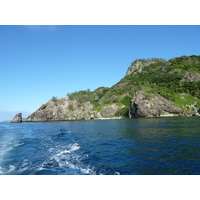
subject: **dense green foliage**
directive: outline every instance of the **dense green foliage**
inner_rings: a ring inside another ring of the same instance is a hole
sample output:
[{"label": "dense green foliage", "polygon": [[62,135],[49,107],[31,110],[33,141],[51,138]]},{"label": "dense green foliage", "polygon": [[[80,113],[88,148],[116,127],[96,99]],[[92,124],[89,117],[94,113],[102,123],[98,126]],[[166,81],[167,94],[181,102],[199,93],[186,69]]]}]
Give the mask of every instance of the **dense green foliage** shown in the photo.
[{"label": "dense green foliage", "polygon": [[[172,100],[175,93],[179,92],[180,93],[184,93],[182,92],[188,93],[199,98],[199,91],[200,85],[199,81],[192,81],[184,80],[185,73],[195,74],[196,72],[200,72],[200,56],[184,56],[172,59],[168,61],[161,61],[151,64],[143,69],[142,73],[131,74],[122,79],[119,83],[114,86],[118,87],[123,83],[127,85],[123,88],[119,88],[120,92],[122,93],[128,90],[131,96],[136,91],[150,87],[152,91],[157,92],[170,100]],[[198,73],[198,75],[200,81],[200,76]]]},{"label": "dense green foliage", "polygon": [[191,56],[183,56],[172,59],[169,60],[170,64],[170,68],[169,66],[168,70],[173,70],[173,69],[177,70],[192,71],[200,72],[200,68],[199,64],[200,60],[200,56],[193,55]]},{"label": "dense green foliage", "polygon": [[[117,104],[123,107],[116,115],[119,116],[127,116],[130,108],[130,102],[131,98],[137,91],[142,90],[146,91],[147,97],[153,94],[159,94],[183,108],[190,103],[195,103],[199,106],[200,102],[200,56],[192,55],[194,56],[183,56],[176,58],[171,59],[167,61],[158,58],[148,59],[138,59],[131,63],[131,68],[137,62],[139,61],[146,64],[141,73],[134,73],[127,75],[116,84],[111,87],[112,88],[101,87],[92,92],[89,90],[81,91],[66,95],[72,100],[76,98],[80,105],[85,102],[91,102],[94,106],[95,110],[100,111],[102,107],[106,105]],[[180,94],[187,94],[184,99]]]},{"label": "dense green foliage", "polygon": [[185,82],[183,85],[184,88],[186,92],[190,94],[199,98],[200,98],[200,81],[194,82],[190,82],[192,81],[188,82]]}]

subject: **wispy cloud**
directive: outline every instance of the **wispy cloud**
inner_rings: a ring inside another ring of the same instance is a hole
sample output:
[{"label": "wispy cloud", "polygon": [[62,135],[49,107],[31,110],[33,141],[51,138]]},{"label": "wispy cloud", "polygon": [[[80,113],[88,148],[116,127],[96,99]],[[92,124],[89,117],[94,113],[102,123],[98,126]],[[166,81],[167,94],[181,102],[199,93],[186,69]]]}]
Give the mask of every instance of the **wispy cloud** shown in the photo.
[{"label": "wispy cloud", "polygon": [[0,108],[8,108],[8,106],[6,105],[0,104]]},{"label": "wispy cloud", "polygon": [[32,30],[30,31],[40,32],[47,31],[52,32],[56,30],[56,25],[25,25],[24,27],[27,29]]}]

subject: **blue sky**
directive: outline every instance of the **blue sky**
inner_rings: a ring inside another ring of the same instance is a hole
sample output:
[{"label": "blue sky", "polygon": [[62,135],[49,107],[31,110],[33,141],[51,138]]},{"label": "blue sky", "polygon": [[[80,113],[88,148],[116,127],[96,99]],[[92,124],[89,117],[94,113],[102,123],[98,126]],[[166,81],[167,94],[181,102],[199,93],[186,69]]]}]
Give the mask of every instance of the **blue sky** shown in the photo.
[{"label": "blue sky", "polygon": [[200,26],[138,26],[134,25],[126,26],[92,26],[71,26],[67,25],[59,26],[6,26],[0,25],[0,83],[1,87],[0,104],[0,121],[8,119],[12,119],[15,114],[22,112],[24,117],[26,117],[37,109],[43,104],[50,100],[52,96],[65,97],[67,93],[76,91],[89,89],[93,90],[101,86],[110,87],[123,78],[131,62],[139,58],[161,58],[168,59],[184,55],[200,55]]}]

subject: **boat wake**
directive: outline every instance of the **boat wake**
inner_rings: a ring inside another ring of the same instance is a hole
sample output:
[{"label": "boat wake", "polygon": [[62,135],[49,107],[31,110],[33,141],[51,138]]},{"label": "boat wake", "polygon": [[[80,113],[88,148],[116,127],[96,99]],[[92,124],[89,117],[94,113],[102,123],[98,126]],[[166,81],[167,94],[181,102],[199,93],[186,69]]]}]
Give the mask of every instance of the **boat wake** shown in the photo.
[{"label": "boat wake", "polygon": [[55,135],[55,133],[47,135],[42,135],[42,134],[38,137],[18,137],[12,133],[11,138],[9,135],[5,135],[0,142],[0,174],[5,175],[103,175],[107,174],[118,175],[119,173],[107,168],[104,166],[99,166],[97,163],[99,158],[95,155],[88,151],[77,142],[73,140],[68,140],[68,136],[72,132],[68,130],[67,131],[63,131],[59,134]]},{"label": "boat wake", "polygon": [[70,175],[73,174],[81,175],[86,174],[95,174],[95,172],[93,168],[88,165],[84,164],[85,159],[87,159],[88,155],[83,153],[84,152],[78,152],[81,148],[78,143],[71,143],[71,144],[67,146],[65,150],[59,150],[64,148],[63,147],[58,149],[54,148],[50,148],[49,151],[51,154],[50,158],[42,163],[40,167],[37,170],[36,174],[49,174],[49,170],[52,170],[52,173],[66,174]]}]

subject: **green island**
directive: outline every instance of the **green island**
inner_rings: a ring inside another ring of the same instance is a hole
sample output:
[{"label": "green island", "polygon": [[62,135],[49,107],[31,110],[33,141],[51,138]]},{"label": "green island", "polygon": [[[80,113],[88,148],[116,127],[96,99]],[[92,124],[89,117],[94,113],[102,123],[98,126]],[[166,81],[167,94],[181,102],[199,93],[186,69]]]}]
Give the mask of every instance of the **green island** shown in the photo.
[{"label": "green island", "polygon": [[59,99],[54,96],[47,103],[43,105],[35,112],[28,117],[26,121],[47,121],[70,120],[83,120],[100,119],[121,118],[130,117],[128,118],[143,117],[159,117],[182,116],[200,116],[200,56],[194,55],[189,56],[183,56],[174,58],[166,61],[166,60],[160,58],[144,59],[138,59],[132,62],[125,75],[120,81],[111,87],[100,87],[93,91],[89,89],[82,91],[67,94],[67,97],[59,98]]}]

